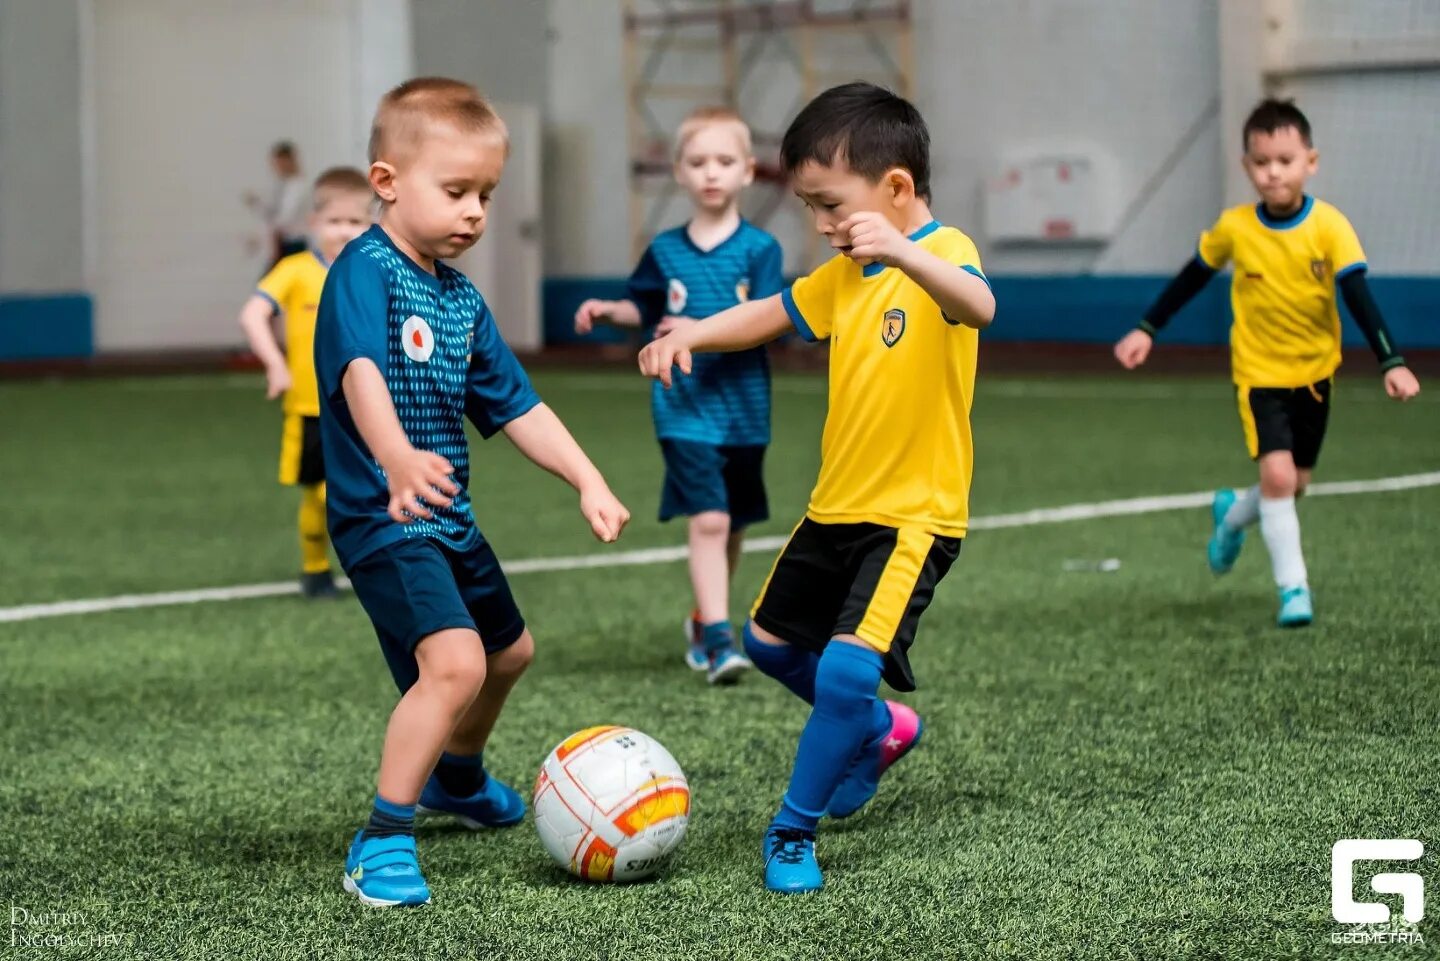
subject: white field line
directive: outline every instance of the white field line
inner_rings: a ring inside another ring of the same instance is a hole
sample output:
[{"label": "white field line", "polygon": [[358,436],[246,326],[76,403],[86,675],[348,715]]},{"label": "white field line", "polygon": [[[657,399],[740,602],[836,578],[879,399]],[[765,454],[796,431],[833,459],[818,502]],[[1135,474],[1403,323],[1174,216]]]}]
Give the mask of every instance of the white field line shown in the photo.
[{"label": "white field line", "polygon": [[[1127,383],[1114,381],[1094,382],[1083,378],[1072,380],[1044,380],[1000,376],[980,379],[977,388],[980,396],[1026,400],[1175,401],[1229,401],[1233,391],[1220,379],[1190,383],[1156,383],[1143,380]],[[231,390],[262,394],[264,384],[262,376],[248,373],[233,373],[218,375],[181,375],[125,378],[114,382],[121,390],[140,393],[195,392]],[[588,393],[634,393],[643,397],[649,390],[637,373],[632,380],[606,373],[547,373],[542,370],[535,375],[542,389]],[[823,397],[828,391],[825,379],[818,375],[811,377],[778,377],[772,384],[775,394]],[[1393,403],[1376,382],[1370,390],[1357,380],[1346,382],[1342,403]],[[1425,392],[1414,403],[1433,403],[1440,399],[1434,392]],[[69,383],[61,378],[43,382],[43,386],[61,387]]]},{"label": "white field line", "polygon": [[[19,622],[69,615],[100,613],[112,611],[298,594],[298,585],[292,581],[144,594],[136,594],[0,608],[0,623]],[[1185,494],[1132,498],[1064,506],[971,518],[970,531],[994,530],[1197,508],[1210,504],[1213,494],[1212,490]],[[683,560],[688,549],[682,546],[523,559],[503,565],[508,575],[661,564]],[[1315,483],[1308,489],[1307,497],[1379,493],[1440,486],[1440,471],[1367,480]],[[748,540],[743,547],[746,553],[775,551],[785,544],[785,537],[772,536]]]}]

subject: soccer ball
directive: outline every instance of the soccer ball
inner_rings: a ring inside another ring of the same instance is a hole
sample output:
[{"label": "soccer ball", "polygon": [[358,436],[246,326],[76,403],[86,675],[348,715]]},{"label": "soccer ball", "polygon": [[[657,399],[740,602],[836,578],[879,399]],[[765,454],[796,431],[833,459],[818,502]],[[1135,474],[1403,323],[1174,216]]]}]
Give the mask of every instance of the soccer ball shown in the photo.
[{"label": "soccer ball", "polygon": [[576,876],[590,881],[635,881],[658,871],[683,839],[688,823],[691,796],[685,775],[673,757],[655,739],[630,728],[610,725],[587,728],[569,737],[553,750],[540,769],[533,793],[534,820],[543,845],[556,862]]}]

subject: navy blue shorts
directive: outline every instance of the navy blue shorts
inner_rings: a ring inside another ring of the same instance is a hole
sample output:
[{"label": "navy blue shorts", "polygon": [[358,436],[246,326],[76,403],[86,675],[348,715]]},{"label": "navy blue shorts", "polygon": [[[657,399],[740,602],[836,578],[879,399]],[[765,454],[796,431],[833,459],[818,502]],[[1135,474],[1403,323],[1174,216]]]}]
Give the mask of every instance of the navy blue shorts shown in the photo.
[{"label": "navy blue shorts", "polygon": [[722,446],[683,440],[662,439],[660,443],[666,467],[659,519],[665,521],[681,516],[690,516],[709,511],[720,511],[729,514],[733,531],[769,519],[768,501],[763,478],[764,445]]},{"label": "navy blue shorts", "polygon": [[462,553],[419,536],[388,545],[362,559],[347,571],[357,597],[374,624],[384,656],[402,694],[420,677],[414,649],[422,639],[443,629],[462,628],[478,631],[488,655],[498,653],[519,639],[526,626],[491,546],[482,539],[474,548]]}]

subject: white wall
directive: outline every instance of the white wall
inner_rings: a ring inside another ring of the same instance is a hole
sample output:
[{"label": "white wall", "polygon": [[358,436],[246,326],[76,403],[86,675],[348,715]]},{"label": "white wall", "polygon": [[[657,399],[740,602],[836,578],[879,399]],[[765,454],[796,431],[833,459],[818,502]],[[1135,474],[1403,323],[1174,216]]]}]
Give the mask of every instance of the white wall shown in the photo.
[{"label": "white wall", "polygon": [[544,185],[546,274],[551,275],[610,275],[628,273],[631,267],[627,169],[627,113],[621,38],[621,8],[619,0],[549,0],[551,37]]},{"label": "white wall", "polygon": [[416,70],[421,73],[453,77],[474,84],[490,101],[543,107],[549,80],[548,73],[547,3],[543,0],[411,0]]},{"label": "white wall", "polygon": [[[1219,164],[1217,8],[1212,0],[973,0],[963,3],[927,0],[917,4],[918,105],[932,127],[936,204],[944,218],[974,232],[991,272],[1078,271],[1093,269],[1110,273],[1171,272],[1193,251],[1196,234],[1213,220],[1221,201]],[[1169,174],[1159,180],[1138,212],[1103,251],[999,249],[987,246],[981,227],[980,180],[997,172],[1002,157],[1014,152],[1078,149],[1097,158],[1105,210],[1113,217],[1133,203],[1194,125],[1201,131]]]},{"label": "white wall", "polygon": [[[1045,271],[1168,272],[1185,259],[1197,232],[1213,218],[1220,203],[1219,127],[1213,116],[1110,248],[1052,252],[990,249],[980,225],[980,183],[1008,152],[1060,147],[1090,149],[1102,160],[1112,209],[1126,207],[1181,141],[1185,132],[1210,112],[1218,86],[1216,0],[920,0],[916,4],[917,102],[932,127],[936,215],[976,234],[992,271]],[[625,108],[619,0],[549,0],[554,41],[550,60],[547,272],[554,274],[617,274],[629,270]],[[764,81],[741,95],[749,101],[762,89],[770,107],[792,104],[800,89],[792,74],[771,66]],[[788,215],[778,220],[787,247],[804,249],[798,219]]]},{"label": "white wall", "polygon": [[3,0],[0,4],[0,292],[50,292],[83,290],[82,242],[83,228],[79,111],[80,99],[78,11],[74,0]]},{"label": "white wall", "polygon": [[95,300],[95,342],[98,351],[228,347],[241,341],[234,320],[264,262],[245,251],[244,238],[257,232],[258,222],[239,202],[244,188],[265,190],[267,147],[279,138],[297,143],[307,179],[335,163],[363,167],[369,120],[379,92],[409,74],[410,55],[404,5],[387,0],[261,0],[196,9],[189,0],[81,0],[93,23],[89,78],[94,109],[94,200],[89,225],[95,244],[92,290]]},{"label": "white wall", "polygon": [[[1339,71],[1330,74],[1295,78],[1280,84],[1280,94],[1294,97],[1310,119],[1321,158],[1320,172],[1313,182],[1314,193],[1336,204],[1355,223],[1374,273],[1440,275],[1440,214],[1435,185],[1440,181],[1440,68],[1427,70]],[[1335,0],[1292,0],[1281,30],[1291,50],[1382,51],[1388,46],[1412,49],[1428,39],[1431,51],[1440,50],[1440,0],[1368,0],[1364,5]]]}]

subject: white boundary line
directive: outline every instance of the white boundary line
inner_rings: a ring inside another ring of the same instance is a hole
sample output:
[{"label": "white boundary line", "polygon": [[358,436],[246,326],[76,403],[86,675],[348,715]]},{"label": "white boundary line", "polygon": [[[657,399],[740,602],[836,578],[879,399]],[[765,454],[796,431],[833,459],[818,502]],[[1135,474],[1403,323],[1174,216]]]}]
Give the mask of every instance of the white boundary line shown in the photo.
[{"label": "white boundary line", "polygon": [[[295,581],[263,584],[117,596],[0,608],[0,624],[54,617],[132,609],[291,595],[299,592]],[[1006,529],[1093,519],[1144,514],[1203,507],[1212,501],[1213,491],[1112,500],[972,518],[969,527],[972,531]],[[661,564],[685,559],[686,547],[664,547],[607,553],[522,559],[503,565],[508,575]],[[1440,471],[1367,480],[1318,483],[1308,488],[1307,497],[1389,492],[1440,486]],[[786,537],[771,536],[750,540],[743,546],[746,553],[775,551],[785,544]]]},{"label": "white boundary line", "polygon": [[[1138,379],[1132,382],[1077,380],[1047,380],[1001,374],[981,380],[977,386],[978,396],[1033,401],[1071,401],[1075,400],[1181,402],[1230,400],[1234,388],[1220,380],[1160,383]],[[262,374],[232,373],[223,374],[140,376],[119,378],[111,382],[119,390],[134,393],[200,392],[226,390],[260,393],[264,385]],[[534,375],[543,390],[629,394],[642,399],[648,395],[649,387],[637,376],[630,380],[602,373],[540,371]],[[775,378],[771,388],[778,395],[824,396],[828,388],[823,374],[810,377],[802,375]],[[1382,390],[1346,389],[1345,404],[1394,403]],[[1410,404],[1432,404],[1440,402],[1440,396],[1428,391]],[[70,382],[57,380],[39,382],[44,386],[64,387]]]}]

